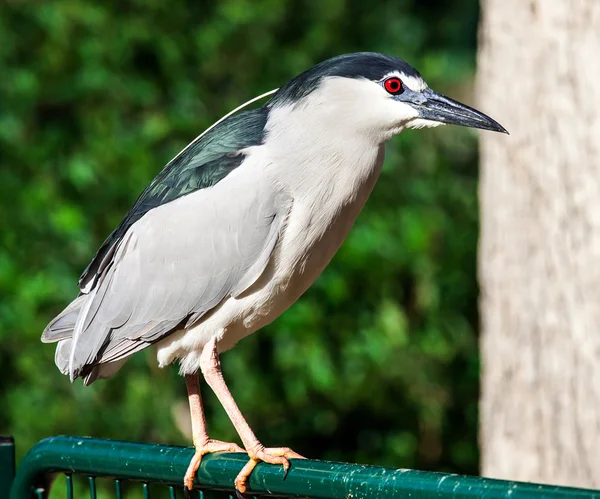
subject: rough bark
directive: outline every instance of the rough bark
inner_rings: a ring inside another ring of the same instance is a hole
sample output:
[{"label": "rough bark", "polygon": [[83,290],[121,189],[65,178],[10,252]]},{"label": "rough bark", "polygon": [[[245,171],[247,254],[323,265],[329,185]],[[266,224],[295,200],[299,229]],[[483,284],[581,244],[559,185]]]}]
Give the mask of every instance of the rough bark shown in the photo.
[{"label": "rough bark", "polygon": [[600,0],[482,0],[478,85],[479,107],[509,129],[510,136],[488,133],[481,135],[481,232],[479,262],[482,327],[482,380],[480,437],[483,475],[496,477],[600,488]]}]

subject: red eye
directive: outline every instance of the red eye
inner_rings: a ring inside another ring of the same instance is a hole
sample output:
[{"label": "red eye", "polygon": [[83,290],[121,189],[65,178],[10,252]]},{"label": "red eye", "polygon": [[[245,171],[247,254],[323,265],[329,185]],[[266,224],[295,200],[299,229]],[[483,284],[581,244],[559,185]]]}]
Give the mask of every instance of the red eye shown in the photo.
[{"label": "red eye", "polygon": [[393,95],[397,95],[403,91],[402,81],[397,77],[390,77],[384,81],[384,87],[387,92]]}]

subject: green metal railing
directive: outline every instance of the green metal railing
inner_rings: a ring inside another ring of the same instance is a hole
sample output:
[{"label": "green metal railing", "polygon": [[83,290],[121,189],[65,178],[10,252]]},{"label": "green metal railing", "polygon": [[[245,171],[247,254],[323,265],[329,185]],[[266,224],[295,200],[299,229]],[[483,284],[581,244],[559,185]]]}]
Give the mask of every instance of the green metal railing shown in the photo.
[{"label": "green metal railing", "polygon": [[11,486],[15,472],[15,464],[14,441],[11,437],[5,437],[0,435],[0,498],[5,498],[9,496]]},{"label": "green metal railing", "polygon": [[[465,476],[319,461],[294,460],[286,477],[281,466],[259,464],[250,477],[251,494],[285,497],[305,497],[329,499],[376,499],[393,498],[430,499],[511,498],[557,499],[561,498],[600,499],[600,491],[541,485]],[[182,478],[193,453],[191,448],[69,437],[53,437],[40,442],[33,447],[21,462],[14,476],[14,450],[11,443],[0,444],[0,498],[25,499],[47,497],[51,475],[58,473],[65,475],[67,499],[84,496],[74,496],[73,477],[83,476],[87,481],[86,497],[96,498],[95,480],[100,477],[108,477],[114,481],[114,497],[122,498],[122,483],[131,481],[138,482],[143,492],[142,497],[149,498],[151,484],[164,484],[170,498],[182,497]],[[244,453],[208,455],[203,459],[196,481],[198,489],[204,491],[222,490],[233,494],[233,480],[248,458]]]}]

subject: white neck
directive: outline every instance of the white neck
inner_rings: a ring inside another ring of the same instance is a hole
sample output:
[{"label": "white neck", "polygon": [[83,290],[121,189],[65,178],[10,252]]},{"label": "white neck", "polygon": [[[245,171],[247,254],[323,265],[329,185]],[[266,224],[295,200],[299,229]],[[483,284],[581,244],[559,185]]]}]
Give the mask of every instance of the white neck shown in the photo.
[{"label": "white neck", "polygon": [[267,133],[264,147],[269,159],[269,164],[275,174],[274,176],[288,191],[302,195],[309,195],[313,191],[329,191],[343,202],[353,194],[366,179],[370,178],[382,161],[382,141],[373,134],[365,133],[352,120],[357,114],[352,112],[345,116],[339,116],[331,106],[311,106],[309,111],[306,106],[292,106],[275,108],[270,113],[267,125]]}]

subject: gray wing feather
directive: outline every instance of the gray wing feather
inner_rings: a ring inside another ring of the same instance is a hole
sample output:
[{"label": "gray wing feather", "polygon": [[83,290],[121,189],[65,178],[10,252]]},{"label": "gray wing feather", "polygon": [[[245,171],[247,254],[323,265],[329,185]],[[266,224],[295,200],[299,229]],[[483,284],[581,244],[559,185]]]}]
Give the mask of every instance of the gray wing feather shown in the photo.
[{"label": "gray wing feather", "polygon": [[86,386],[90,384],[98,379],[104,379],[109,377],[116,373],[119,369],[123,366],[127,359],[122,359],[118,361],[105,363],[94,367],[84,377],[84,383]]},{"label": "gray wing feather", "polygon": [[62,374],[69,375],[69,361],[72,344],[71,338],[66,338],[59,342],[56,349],[55,354],[55,363],[58,368]]},{"label": "gray wing feather", "polygon": [[233,174],[215,186],[199,191],[152,210],[132,226],[101,281],[96,286],[80,331],[75,328],[70,361],[71,376],[75,376],[100,363],[117,361],[166,336],[191,317],[196,321],[227,297],[241,294],[258,279],[266,267],[289,209],[289,200],[277,192],[272,183]]},{"label": "gray wing feather", "polygon": [[83,295],[78,297],[69,304],[45,329],[40,340],[45,343],[49,343],[59,341],[71,337],[79,312],[86,298],[87,297]]}]

